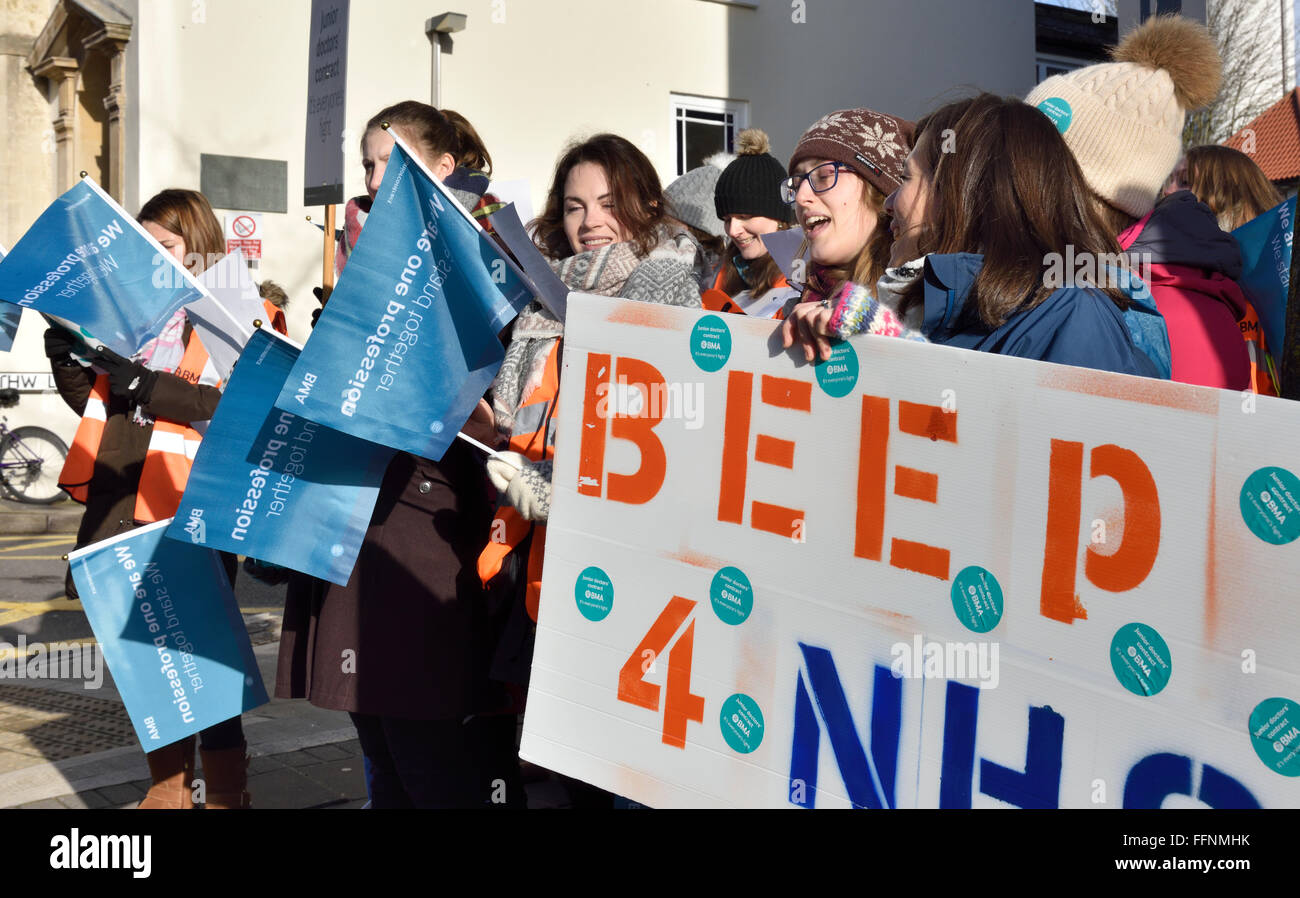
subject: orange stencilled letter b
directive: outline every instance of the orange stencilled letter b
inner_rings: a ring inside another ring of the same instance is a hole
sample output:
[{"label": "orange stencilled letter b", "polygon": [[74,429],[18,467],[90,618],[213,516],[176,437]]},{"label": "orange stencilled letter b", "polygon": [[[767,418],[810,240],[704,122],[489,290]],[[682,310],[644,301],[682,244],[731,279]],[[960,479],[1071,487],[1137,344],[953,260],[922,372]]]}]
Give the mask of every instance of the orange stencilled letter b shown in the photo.
[{"label": "orange stencilled letter b", "polygon": [[[610,354],[588,354],[579,459],[578,493],[601,497],[630,504],[643,504],[653,498],[662,486],[666,472],[666,452],[654,429],[663,420],[667,388],[663,376],[653,365],[638,359],[618,357],[616,369]],[[610,472],[606,477],[605,462],[608,438],[629,441],[637,447],[640,457],[639,469],[629,474]],[[640,405],[633,408],[632,390],[640,394]]]}]

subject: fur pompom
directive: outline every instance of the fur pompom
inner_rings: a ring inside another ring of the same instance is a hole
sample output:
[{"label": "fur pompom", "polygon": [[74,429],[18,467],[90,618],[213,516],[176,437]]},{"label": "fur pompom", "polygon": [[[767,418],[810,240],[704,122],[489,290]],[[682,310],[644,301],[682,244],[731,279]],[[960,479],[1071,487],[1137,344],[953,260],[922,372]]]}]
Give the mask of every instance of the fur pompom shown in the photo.
[{"label": "fur pompom", "polygon": [[736,155],[759,155],[770,152],[770,141],[767,134],[763,130],[755,128],[742,130],[737,136],[736,143]]},{"label": "fur pompom", "polygon": [[1111,54],[1113,61],[1131,63],[1166,71],[1172,79],[1177,100],[1184,109],[1193,110],[1209,105],[1217,97],[1222,77],[1222,66],[1214,39],[1203,25],[1185,17],[1175,15],[1154,16],[1125,36]]},{"label": "fur pompom", "polygon": [[735,156],[731,154],[721,151],[708,157],[704,161],[704,165],[710,165],[720,170],[725,170],[731,162],[735,160]]}]

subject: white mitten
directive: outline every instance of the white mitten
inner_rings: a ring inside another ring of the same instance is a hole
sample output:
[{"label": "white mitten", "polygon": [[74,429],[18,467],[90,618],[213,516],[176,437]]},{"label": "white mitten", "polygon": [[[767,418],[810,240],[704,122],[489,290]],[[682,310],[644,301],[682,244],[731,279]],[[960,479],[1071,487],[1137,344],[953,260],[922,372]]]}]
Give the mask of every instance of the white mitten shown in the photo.
[{"label": "white mitten", "polygon": [[552,488],[551,480],[553,465],[551,460],[532,462],[520,453],[507,451],[487,460],[486,469],[491,481],[508,503],[517,509],[523,518],[530,521],[545,522],[549,516]]}]

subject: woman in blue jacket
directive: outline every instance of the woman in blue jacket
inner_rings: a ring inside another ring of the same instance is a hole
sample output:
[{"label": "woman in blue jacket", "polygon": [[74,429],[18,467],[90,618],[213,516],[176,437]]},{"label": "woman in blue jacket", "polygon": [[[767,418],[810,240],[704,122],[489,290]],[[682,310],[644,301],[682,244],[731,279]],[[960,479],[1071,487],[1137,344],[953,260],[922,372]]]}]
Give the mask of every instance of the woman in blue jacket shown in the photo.
[{"label": "woman in blue jacket", "polygon": [[885,201],[893,237],[891,267],[925,256],[923,264],[892,268],[878,286],[878,298],[933,342],[1051,362],[1150,377],[1168,377],[1168,343],[1164,323],[1150,301],[1150,289],[1130,273],[1117,244],[1093,209],[1082,173],[1054,125],[1035,109],[1017,100],[984,94],[944,106],[918,122],[916,144],[908,158],[900,187]]}]

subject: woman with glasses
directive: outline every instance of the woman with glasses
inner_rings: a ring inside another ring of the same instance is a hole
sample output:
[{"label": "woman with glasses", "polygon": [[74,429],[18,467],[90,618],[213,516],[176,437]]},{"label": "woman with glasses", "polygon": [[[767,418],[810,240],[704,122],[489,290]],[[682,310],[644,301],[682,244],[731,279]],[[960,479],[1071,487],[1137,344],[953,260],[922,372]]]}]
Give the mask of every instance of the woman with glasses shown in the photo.
[{"label": "woman with glasses", "polygon": [[909,122],[864,108],[835,111],[819,120],[803,134],[788,164],[789,177],[781,183],[781,199],[791,206],[806,238],[810,261],[808,283],[801,302],[791,310],[783,326],[783,339],[786,349],[799,342],[809,362],[830,357],[830,339],[864,332],[920,338],[914,329],[905,327],[891,309],[874,300],[875,287],[889,260],[892,239],[884,211],[884,198],[897,188],[915,127]]}]

